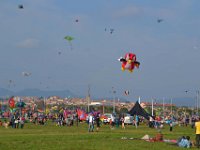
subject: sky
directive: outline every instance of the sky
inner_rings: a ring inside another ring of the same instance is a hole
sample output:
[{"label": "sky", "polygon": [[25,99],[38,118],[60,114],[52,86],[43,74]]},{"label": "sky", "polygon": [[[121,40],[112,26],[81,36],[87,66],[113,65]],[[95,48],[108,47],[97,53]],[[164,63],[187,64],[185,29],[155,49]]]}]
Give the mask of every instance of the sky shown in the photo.
[{"label": "sky", "polygon": [[[196,92],[200,87],[200,71],[199,67],[200,61],[200,32],[199,28],[200,24],[200,0],[123,0],[46,0],[0,0],[0,21],[0,87],[16,91],[31,88],[35,88],[43,90],[62,90],[67,89],[78,95],[86,96],[89,88],[91,96],[96,97],[121,97],[130,100],[137,99],[140,95],[142,99],[161,98],[170,99],[176,97],[194,97]],[[139,69],[135,69],[132,74],[127,71],[121,72],[121,64],[117,59],[129,52],[136,54],[138,60],[141,64]],[[71,36],[75,39],[70,42],[64,39],[65,36]],[[123,95],[126,89],[131,93],[127,96]],[[30,75],[24,77],[24,72],[31,73]],[[23,9],[18,8],[19,5],[24,5]],[[109,29],[114,29],[113,34],[110,33]],[[156,21],[162,19],[160,23]],[[116,93],[112,93],[113,89]]]}]

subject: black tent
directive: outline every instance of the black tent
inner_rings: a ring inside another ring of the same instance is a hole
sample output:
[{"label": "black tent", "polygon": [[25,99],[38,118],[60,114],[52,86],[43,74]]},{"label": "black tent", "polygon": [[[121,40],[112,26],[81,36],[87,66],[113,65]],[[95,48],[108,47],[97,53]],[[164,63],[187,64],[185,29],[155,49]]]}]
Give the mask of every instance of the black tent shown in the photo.
[{"label": "black tent", "polygon": [[152,116],[146,112],[140,105],[138,102],[138,100],[133,107],[129,112],[130,115],[135,116],[133,115],[138,115],[142,116],[148,120],[150,120],[148,119]]}]

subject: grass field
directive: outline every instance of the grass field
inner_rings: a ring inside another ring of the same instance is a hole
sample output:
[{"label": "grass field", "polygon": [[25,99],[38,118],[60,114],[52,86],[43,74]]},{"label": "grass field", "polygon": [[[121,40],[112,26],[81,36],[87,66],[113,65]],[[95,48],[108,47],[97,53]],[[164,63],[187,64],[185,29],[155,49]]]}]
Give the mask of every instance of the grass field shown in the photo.
[{"label": "grass field", "polygon": [[[140,138],[147,134],[153,137],[157,133],[157,129],[151,129],[144,125],[139,126],[137,129],[133,126],[126,126],[126,129],[116,128],[111,130],[108,125],[102,125],[99,132],[92,132],[88,133],[88,127],[86,123],[82,123],[78,126],[68,127],[65,126],[61,127],[56,126],[50,122],[45,125],[35,125],[31,123],[26,123],[24,129],[14,129],[10,128],[6,129],[4,127],[0,127],[0,150],[119,150],[146,150],[150,149],[157,150],[169,150],[184,149],[175,146],[168,143],[160,142],[148,142],[141,140],[122,140],[121,137],[134,138]],[[174,127],[172,132],[169,131],[169,127],[165,125],[165,128],[161,130],[164,135],[164,139],[176,139],[183,135],[189,135],[193,141],[195,137],[194,129],[191,129],[191,127],[180,127],[178,126]]]}]

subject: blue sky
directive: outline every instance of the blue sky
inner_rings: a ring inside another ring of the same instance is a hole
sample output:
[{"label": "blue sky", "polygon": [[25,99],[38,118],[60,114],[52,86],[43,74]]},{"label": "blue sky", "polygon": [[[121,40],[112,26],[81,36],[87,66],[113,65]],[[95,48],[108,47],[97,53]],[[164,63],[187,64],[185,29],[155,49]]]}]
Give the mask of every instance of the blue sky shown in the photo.
[{"label": "blue sky", "polygon": [[[186,97],[184,96],[194,97],[195,91],[199,89],[200,85],[200,71],[199,67],[200,61],[200,32],[199,28],[200,24],[200,0],[127,0],[125,1],[115,0],[27,0],[0,0],[0,49],[1,53],[0,58],[0,87],[17,91],[28,88],[36,88],[46,90],[59,90],[68,89],[79,95],[86,95],[89,84],[91,88],[91,95],[94,97],[112,97],[111,91],[113,86],[116,91],[115,97],[123,97],[129,100],[135,99],[139,96],[145,99],[149,99],[153,97],[160,98]],[[117,60],[120,56],[124,56],[128,52],[132,52],[137,55],[137,59],[141,64],[140,69],[135,69],[133,74],[121,71],[121,64]],[[73,50],[70,49],[70,44],[63,38],[67,35],[74,37],[72,44]],[[22,76],[23,71],[32,73],[31,76],[27,77]],[[123,95],[125,90],[129,90],[130,94],[127,98]],[[113,35],[104,29],[114,29]],[[18,4],[23,4],[24,9],[18,9]],[[156,21],[160,18],[164,20],[160,24]],[[190,91],[186,96],[185,89]],[[8,83],[11,79],[14,83]]]}]

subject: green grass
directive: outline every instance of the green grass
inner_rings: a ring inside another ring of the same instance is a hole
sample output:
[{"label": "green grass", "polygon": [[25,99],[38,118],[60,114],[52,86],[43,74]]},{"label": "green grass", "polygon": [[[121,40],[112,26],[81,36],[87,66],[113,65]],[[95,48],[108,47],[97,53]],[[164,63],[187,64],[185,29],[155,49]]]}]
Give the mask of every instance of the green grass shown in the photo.
[{"label": "green grass", "polygon": [[[173,150],[184,149],[175,146],[168,143],[160,142],[148,142],[141,140],[122,140],[121,137],[134,138],[140,138],[147,134],[149,134],[151,138],[157,133],[157,129],[151,129],[144,125],[142,125],[137,129],[133,126],[126,126],[126,129],[124,130],[119,127],[112,130],[109,127],[109,125],[102,125],[99,132],[94,132],[88,133],[87,127],[88,127],[86,123],[82,123],[78,126],[68,127],[59,127],[49,122],[48,124],[43,126],[39,125],[35,125],[30,123],[25,124],[24,129],[14,129],[10,128],[6,129],[4,127],[0,127],[0,150],[36,150],[98,150],[146,150],[150,149],[159,150]],[[177,126],[173,128],[173,132],[169,132],[169,126],[166,125],[162,132],[164,135],[164,139],[176,139],[183,135],[189,135],[193,141],[195,138],[195,134],[194,129],[191,129],[191,127],[181,127]]]}]

